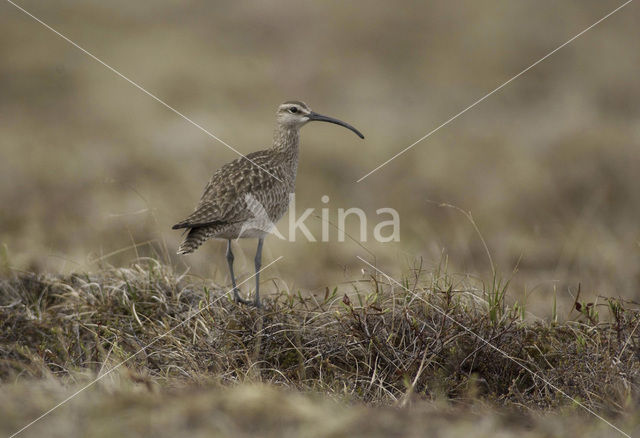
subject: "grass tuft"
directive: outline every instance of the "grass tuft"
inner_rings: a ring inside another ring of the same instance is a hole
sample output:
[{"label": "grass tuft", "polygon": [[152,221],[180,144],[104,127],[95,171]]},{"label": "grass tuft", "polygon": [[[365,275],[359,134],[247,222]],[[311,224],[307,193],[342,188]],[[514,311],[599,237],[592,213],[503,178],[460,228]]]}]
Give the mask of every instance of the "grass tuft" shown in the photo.
[{"label": "grass tuft", "polygon": [[[283,292],[266,299],[263,311],[234,304],[217,284],[182,275],[148,258],[129,268],[107,269],[97,273],[62,276],[22,273],[0,281],[0,377],[4,382],[52,376],[68,380],[86,372],[102,375],[127,358],[122,370],[138,382],[171,384],[213,382],[225,385],[243,382],[261,382],[379,405],[406,405],[418,400],[448,400],[457,404],[480,399],[497,404],[529,409],[549,409],[573,404],[548,384],[552,384],[591,409],[610,415],[622,413],[637,399],[640,368],[638,336],[639,311],[630,303],[609,298],[604,304],[578,303],[575,321],[527,322],[519,306],[505,306],[506,285],[494,281],[490,290],[481,295],[457,285],[445,273],[419,274],[403,281],[404,289],[376,277],[356,283],[351,294],[339,296],[336,289],[319,297]],[[608,309],[609,319],[597,315],[597,306]],[[470,332],[477,334],[501,350],[496,351]]]}]

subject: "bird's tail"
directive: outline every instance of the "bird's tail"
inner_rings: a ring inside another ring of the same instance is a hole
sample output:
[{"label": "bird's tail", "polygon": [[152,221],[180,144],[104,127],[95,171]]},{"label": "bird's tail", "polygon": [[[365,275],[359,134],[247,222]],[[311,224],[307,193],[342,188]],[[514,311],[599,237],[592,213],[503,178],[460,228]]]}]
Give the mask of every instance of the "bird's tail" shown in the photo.
[{"label": "bird's tail", "polygon": [[210,234],[209,230],[205,227],[199,228],[190,229],[187,236],[177,250],[177,254],[188,254],[193,252],[199,247],[206,241]]}]

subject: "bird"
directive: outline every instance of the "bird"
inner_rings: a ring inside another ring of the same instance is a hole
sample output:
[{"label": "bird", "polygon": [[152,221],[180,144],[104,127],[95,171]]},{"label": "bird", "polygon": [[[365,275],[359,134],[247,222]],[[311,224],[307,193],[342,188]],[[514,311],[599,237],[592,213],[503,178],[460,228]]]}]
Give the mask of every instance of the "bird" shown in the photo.
[{"label": "bird", "polygon": [[[209,239],[223,239],[227,241],[226,258],[231,279],[235,303],[248,304],[257,307],[261,306],[259,291],[260,282],[259,277],[262,261],[262,251],[264,239],[269,232],[269,228],[256,223],[256,214],[261,212],[268,217],[263,219],[274,225],[288,210],[290,194],[294,192],[299,159],[300,129],[309,122],[315,121],[331,123],[347,128],[364,140],[363,134],[351,125],[338,119],[313,112],[305,102],[292,100],[281,103],[276,112],[276,125],[271,148],[250,153],[226,164],[213,173],[194,212],[183,220],[172,226],[172,230],[185,229],[186,237],[177,250],[177,254],[188,254],[193,252]],[[231,242],[239,238],[258,238],[255,260],[255,293],[253,302],[240,297],[236,283],[233,266],[234,258]]]}]

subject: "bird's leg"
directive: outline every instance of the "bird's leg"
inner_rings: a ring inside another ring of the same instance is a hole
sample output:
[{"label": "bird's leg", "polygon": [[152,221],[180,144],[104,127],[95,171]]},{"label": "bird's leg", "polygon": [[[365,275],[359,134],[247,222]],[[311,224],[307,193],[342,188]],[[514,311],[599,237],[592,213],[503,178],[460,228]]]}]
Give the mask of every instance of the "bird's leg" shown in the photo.
[{"label": "bird's leg", "polygon": [[263,243],[264,238],[259,238],[258,243],[257,249],[255,257],[255,268],[256,276],[255,274],[256,282],[256,288],[254,302],[255,307],[261,307],[261,304],[259,296],[259,287],[260,285],[259,274],[261,267],[261,259]]},{"label": "bird's leg", "polygon": [[233,268],[234,256],[232,252],[231,245],[231,239],[229,239],[227,249],[226,256],[231,277],[233,289],[234,299],[237,303],[247,304],[247,301],[241,298],[238,292]]}]

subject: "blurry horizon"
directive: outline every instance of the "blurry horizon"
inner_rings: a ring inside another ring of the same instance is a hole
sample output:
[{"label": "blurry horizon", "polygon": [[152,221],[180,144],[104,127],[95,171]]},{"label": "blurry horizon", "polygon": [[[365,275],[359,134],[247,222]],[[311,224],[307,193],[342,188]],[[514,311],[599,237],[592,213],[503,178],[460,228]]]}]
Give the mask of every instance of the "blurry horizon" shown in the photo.
[{"label": "blurry horizon", "polygon": [[[265,242],[265,262],[285,256],[264,279],[275,277],[292,289],[319,290],[360,278],[365,267],[355,256],[369,257],[397,278],[422,261],[424,270],[434,270],[445,257],[452,273],[491,280],[491,269],[482,238],[501,276],[508,277],[517,266],[511,289],[518,300],[532,292],[532,310],[542,317],[551,310],[550,299],[556,292],[568,312],[579,283],[584,298],[602,295],[640,299],[640,106],[638,8],[633,2],[360,183],[361,177],[625,2],[574,1],[570,2],[409,2],[391,9],[385,2],[316,3],[264,2],[154,2],[154,7],[130,2],[64,1],[47,3],[25,0],[16,3],[244,154],[270,147],[276,107],[287,99],[304,100],[313,110],[351,123],[365,135],[365,141],[335,125],[317,123],[304,126],[296,191],[297,209],[360,208],[374,219],[377,208],[394,207],[400,214],[400,243],[327,242],[287,242],[271,237]],[[211,174],[237,155],[5,1],[0,6],[0,245],[5,245],[11,268],[53,272],[98,269],[95,259],[117,266],[129,263],[137,256],[161,255],[183,270],[226,284],[225,242],[209,242],[188,258],[174,255],[182,235],[169,227],[192,212]],[[237,271],[244,276],[252,274],[255,240],[238,242]],[[311,216],[305,223],[314,234],[321,234],[321,220]],[[442,202],[471,213],[482,239],[465,215]],[[358,222],[352,219],[346,232],[358,237]]]}]

